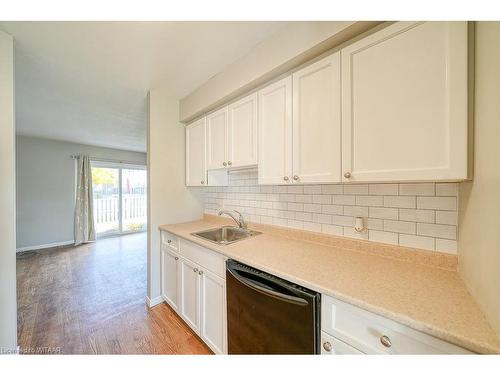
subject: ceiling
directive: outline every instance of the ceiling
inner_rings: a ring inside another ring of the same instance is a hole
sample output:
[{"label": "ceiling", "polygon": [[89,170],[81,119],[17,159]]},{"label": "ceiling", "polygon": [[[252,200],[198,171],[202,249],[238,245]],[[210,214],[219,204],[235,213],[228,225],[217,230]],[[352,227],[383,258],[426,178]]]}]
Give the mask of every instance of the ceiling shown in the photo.
[{"label": "ceiling", "polygon": [[257,44],[286,24],[278,22],[0,22],[0,27],[15,37],[16,133],[21,134],[135,151],[146,151],[146,96],[149,89],[161,86],[168,88],[172,97],[180,99],[187,95],[230,64],[246,54]]}]

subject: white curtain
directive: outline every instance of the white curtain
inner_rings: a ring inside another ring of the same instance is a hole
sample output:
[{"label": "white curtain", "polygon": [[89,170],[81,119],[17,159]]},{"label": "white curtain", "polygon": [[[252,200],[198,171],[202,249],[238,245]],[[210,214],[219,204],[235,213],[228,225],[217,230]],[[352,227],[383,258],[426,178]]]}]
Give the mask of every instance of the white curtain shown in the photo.
[{"label": "white curtain", "polygon": [[96,237],[95,233],[93,213],[93,202],[92,179],[90,159],[89,156],[83,155],[77,156],[77,175],[76,198],[74,221],[74,234],[75,246],[85,243],[95,241]]}]

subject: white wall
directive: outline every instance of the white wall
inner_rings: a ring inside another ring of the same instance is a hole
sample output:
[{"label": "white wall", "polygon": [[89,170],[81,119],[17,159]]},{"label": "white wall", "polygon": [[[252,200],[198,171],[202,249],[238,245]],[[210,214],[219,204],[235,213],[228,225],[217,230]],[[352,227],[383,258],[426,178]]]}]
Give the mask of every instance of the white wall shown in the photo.
[{"label": "white wall", "polygon": [[186,189],[185,184],[185,127],[179,123],[179,101],[171,98],[161,89],[150,90],[149,97],[148,143],[148,224],[148,296],[151,301],[160,296],[160,235],[158,225],[194,220],[201,218],[203,214],[202,195],[201,189]]},{"label": "white wall", "polygon": [[500,22],[477,22],[476,26],[475,79],[475,107],[474,174],[473,181],[461,184],[459,211],[459,262],[460,272],[468,287],[499,336],[500,337],[500,172],[499,164],[500,150]]},{"label": "white wall", "polygon": [[75,161],[69,157],[73,154],[87,154],[92,157],[116,160],[129,161],[146,164],[146,153],[126,151],[80,144],[25,136],[16,136],[16,142],[17,241],[17,249],[24,249],[36,246],[49,246],[53,244],[69,243],[73,242],[73,223],[75,188]]},{"label": "white wall", "polygon": [[15,251],[16,247],[15,228],[15,134],[14,111],[14,77],[13,38],[0,30],[0,237],[1,241],[0,250],[0,348],[11,349],[15,348],[17,344],[16,264]]},{"label": "white wall", "polygon": [[202,86],[181,100],[180,105],[180,121],[187,122],[237,96],[242,94],[291,69],[358,35],[380,23],[378,22],[364,22],[331,21],[327,22],[295,22],[280,30],[259,44],[249,53],[210,79]]}]

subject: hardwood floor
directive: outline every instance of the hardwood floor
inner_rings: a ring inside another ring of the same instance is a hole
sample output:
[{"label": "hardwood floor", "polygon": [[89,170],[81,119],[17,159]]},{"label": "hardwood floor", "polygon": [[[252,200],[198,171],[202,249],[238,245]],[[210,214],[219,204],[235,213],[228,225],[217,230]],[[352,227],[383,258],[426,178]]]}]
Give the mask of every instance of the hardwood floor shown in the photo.
[{"label": "hardwood floor", "polygon": [[18,344],[25,353],[49,353],[90,354],[209,354],[210,350],[166,304],[160,304],[149,310],[145,305],[146,287],[146,233],[129,235],[99,240],[95,243],[74,248],[48,250],[17,257],[18,331]]}]

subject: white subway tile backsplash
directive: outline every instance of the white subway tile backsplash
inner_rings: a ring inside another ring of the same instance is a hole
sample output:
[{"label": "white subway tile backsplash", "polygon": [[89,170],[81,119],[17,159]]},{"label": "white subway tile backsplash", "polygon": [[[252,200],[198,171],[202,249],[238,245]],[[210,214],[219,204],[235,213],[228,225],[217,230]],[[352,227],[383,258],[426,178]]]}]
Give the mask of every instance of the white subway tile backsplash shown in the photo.
[{"label": "white subway tile backsplash", "polygon": [[312,202],[318,204],[331,204],[332,202],[332,196],[330,195],[313,195],[312,198]]},{"label": "white subway tile backsplash", "polygon": [[417,233],[420,235],[448,239],[456,239],[456,226],[452,225],[435,224],[421,223],[417,223]]},{"label": "white subway tile backsplash", "polygon": [[370,184],[369,187],[369,195],[398,195],[398,191],[399,189],[398,184]]},{"label": "white subway tile backsplash", "polygon": [[384,231],[402,233],[411,234],[415,234],[416,232],[416,224],[417,223],[392,220],[384,220]]},{"label": "white subway tile backsplash", "polygon": [[345,206],[344,209],[344,213],[342,213],[346,216],[351,216],[368,217],[369,215],[369,209],[368,207],[354,206]]},{"label": "white subway tile backsplash", "polygon": [[355,200],[356,205],[365,206],[369,206],[382,207],[383,205],[383,196],[357,196],[356,195]]},{"label": "white subway tile backsplash", "polygon": [[458,192],[458,184],[456,183],[437,183],[436,186],[436,196],[457,196]]},{"label": "white subway tile backsplash", "polygon": [[[206,187],[204,193],[205,213],[216,214],[221,208],[240,210],[248,221],[275,225],[367,240],[456,254],[457,250],[457,207],[458,183],[365,184],[303,185],[258,186],[256,171],[242,171],[229,174],[229,186],[219,187]],[[356,216],[363,217],[367,230],[361,233],[356,232],[353,228]]]},{"label": "white subway tile backsplash", "polygon": [[368,193],[368,185],[354,184],[352,185],[344,185],[344,194],[349,195],[347,194],[354,195],[367,195]]},{"label": "white subway tile backsplash", "polygon": [[414,235],[399,234],[399,245],[408,247],[412,247],[417,248],[429,250],[434,250],[435,246],[435,239],[431,237],[426,237]]},{"label": "white subway tile backsplash", "polygon": [[319,204],[304,204],[304,206],[303,210],[307,212],[317,213],[321,213],[322,211],[322,206]]},{"label": "white subway tile backsplash", "polygon": [[424,209],[448,210],[457,210],[457,197],[417,197],[417,208]]},{"label": "white subway tile backsplash", "polygon": [[398,219],[398,209],[394,208],[387,208],[373,207],[369,207],[369,217],[375,218],[386,219]]},{"label": "white subway tile backsplash", "polygon": [[416,197],[412,196],[384,196],[384,207],[406,208],[415,208],[416,206]]},{"label": "white subway tile backsplash", "polygon": [[344,206],[338,205],[322,205],[322,210],[321,212],[325,214],[330,214],[343,215],[344,210]]},{"label": "white subway tile backsplash", "polygon": [[406,184],[399,184],[399,195],[420,196],[434,196],[435,190],[435,183],[410,183]]},{"label": "white subway tile backsplash", "polygon": [[407,209],[399,209],[399,219],[403,221],[423,222],[434,223],[435,221],[435,210]]},{"label": "white subway tile backsplash", "polygon": [[457,212],[455,211],[436,211],[436,223],[439,224],[457,225]]},{"label": "white subway tile backsplash", "polygon": [[458,253],[457,252],[457,241],[455,240],[451,240],[436,238],[435,250],[439,251],[454,254]]},{"label": "white subway tile backsplash", "polygon": [[322,194],[343,194],[343,185],[322,185],[321,188]]},{"label": "white subway tile backsplash", "polygon": [[328,234],[334,235],[343,236],[343,228],[342,226],[326,224],[322,224],[322,232]]},{"label": "white subway tile backsplash", "polygon": [[372,241],[385,243],[394,244],[398,245],[398,234],[396,233],[387,232],[375,230],[369,230],[369,240]]},{"label": "white subway tile backsplash", "polygon": [[334,195],[333,198],[333,203],[339,205],[355,205],[355,196],[351,195]]}]

